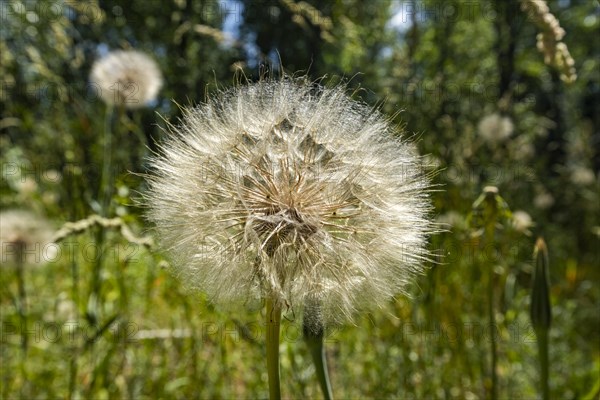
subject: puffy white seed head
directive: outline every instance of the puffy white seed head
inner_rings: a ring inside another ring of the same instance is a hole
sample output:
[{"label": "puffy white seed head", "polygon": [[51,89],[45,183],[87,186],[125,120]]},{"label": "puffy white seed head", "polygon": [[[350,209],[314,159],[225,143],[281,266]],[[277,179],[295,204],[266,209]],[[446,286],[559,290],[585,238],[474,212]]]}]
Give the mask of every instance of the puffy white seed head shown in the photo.
[{"label": "puffy white seed head", "polygon": [[402,140],[387,119],[378,112],[351,99],[342,88],[323,88],[300,79],[284,78],[277,81],[264,81],[224,92],[208,103],[186,111],[181,125],[171,129],[170,135],[153,159],[154,172],[149,177],[149,191],[146,197],[149,218],[155,223],[163,246],[170,253],[174,270],[189,286],[206,292],[214,302],[246,301],[270,296],[295,310],[302,310],[307,305],[318,311],[320,323],[329,324],[350,319],[354,311],[382,304],[404,289],[414,275],[422,271],[427,237],[433,229],[427,215],[431,205],[428,195],[429,181],[422,172],[421,161],[412,145]]},{"label": "puffy white seed head", "polygon": [[143,107],[155,99],[163,83],[161,72],[156,62],[145,54],[135,50],[115,50],[93,64],[90,76],[90,83],[97,86],[99,95],[104,102],[111,105],[122,105],[127,108],[133,109]]},{"label": "puffy white seed head", "polygon": [[40,266],[57,259],[58,246],[52,242],[53,230],[50,223],[45,219],[27,210],[13,209],[0,211],[0,265],[8,267],[17,265],[20,262],[27,266]]}]

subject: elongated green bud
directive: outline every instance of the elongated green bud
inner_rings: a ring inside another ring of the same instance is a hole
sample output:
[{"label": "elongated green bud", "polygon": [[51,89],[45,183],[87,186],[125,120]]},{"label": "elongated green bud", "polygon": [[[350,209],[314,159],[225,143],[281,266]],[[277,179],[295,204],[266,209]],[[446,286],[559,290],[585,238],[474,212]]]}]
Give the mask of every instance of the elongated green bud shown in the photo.
[{"label": "elongated green bud", "polygon": [[534,250],[535,267],[533,281],[530,313],[533,326],[536,330],[542,329],[546,330],[550,328],[552,316],[551,312],[550,295],[549,266],[547,246],[542,238],[538,238]]}]

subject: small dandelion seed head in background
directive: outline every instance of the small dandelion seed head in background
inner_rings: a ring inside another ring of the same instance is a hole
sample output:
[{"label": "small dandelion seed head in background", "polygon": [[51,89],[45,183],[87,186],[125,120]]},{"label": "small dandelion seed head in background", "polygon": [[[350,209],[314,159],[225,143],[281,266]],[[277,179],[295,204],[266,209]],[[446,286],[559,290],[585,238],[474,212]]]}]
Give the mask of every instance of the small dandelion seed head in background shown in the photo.
[{"label": "small dandelion seed head in background", "polygon": [[40,265],[45,263],[49,260],[55,259],[57,255],[58,249],[57,245],[52,242],[54,231],[47,220],[29,211],[25,210],[13,209],[0,212],[0,261],[2,265],[8,266],[17,264],[20,249],[22,249],[23,261],[25,265]]},{"label": "small dandelion seed head in background", "polygon": [[410,143],[403,141],[388,120],[378,112],[351,99],[342,87],[326,88],[311,84],[303,79],[284,78],[277,81],[263,81],[221,93],[208,103],[185,111],[182,124],[171,129],[170,136],[152,161],[154,172],[149,178],[149,191],[145,198],[149,219],[155,223],[163,247],[170,253],[174,270],[188,286],[206,292],[214,303],[245,302],[271,297],[296,311],[309,306],[323,324],[348,321],[355,311],[382,305],[394,295],[403,292],[413,276],[423,271],[422,262],[427,259],[426,240],[434,228],[427,215],[431,208],[428,192],[430,185],[421,168],[421,160]]},{"label": "small dandelion seed head in background", "polygon": [[90,82],[98,87],[99,95],[105,103],[112,105],[122,105],[129,109],[142,108],[155,99],[163,83],[161,71],[155,61],[145,54],[135,50],[115,50],[93,64],[90,76]]},{"label": "small dandelion seed head in background", "polygon": [[548,191],[544,190],[543,189],[540,193],[535,196],[533,202],[535,206],[539,209],[547,209],[551,207],[555,202],[554,198]]},{"label": "small dandelion seed head in background", "polygon": [[579,166],[573,168],[570,177],[571,182],[576,185],[580,186],[584,186],[593,184],[596,180],[596,176],[594,173],[594,171],[588,168]]},{"label": "small dandelion seed head in background", "polygon": [[530,215],[526,212],[522,210],[517,210],[512,213],[512,224],[515,230],[522,232],[528,232],[529,228],[531,228],[534,224],[534,223]]},{"label": "small dandelion seed head in background", "polygon": [[485,141],[492,143],[498,143],[507,139],[512,135],[514,128],[512,121],[509,116],[503,116],[498,113],[492,113],[482,118],[478,124],[478,132]]}]

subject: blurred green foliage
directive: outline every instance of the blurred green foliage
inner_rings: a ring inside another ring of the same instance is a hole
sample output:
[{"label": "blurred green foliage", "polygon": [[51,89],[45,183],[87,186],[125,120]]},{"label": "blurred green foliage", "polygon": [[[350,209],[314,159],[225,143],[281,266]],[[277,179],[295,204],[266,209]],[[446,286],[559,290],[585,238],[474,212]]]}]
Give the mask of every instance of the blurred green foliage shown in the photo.
[{"label": "blurred green foliage", "polygon": [[[279,0],[51,1],[8,0],[0,3],[0,141],[2,173],[1,209],[26,208],[60,225],[98,214],[105,107],[87,82],[92,62],[110,49],[133,48],[147,52],[158,62],[166,80],[156,107],[126,112],[112,121],[117,127],[113,157],[115,187],[109,217],[119,217],[136,235],[126,238],[120,230],[94,226],[65,238],[50,256],[37,247],[38,260],[28,261],[22,275],[27,297],[26,327],[19,316],[19,277],[13,261],[2,249],[1,326],[1,398],[266,398],[267,390],[261,307],[233,311],[216,309],[199,294],[185,293],[178,281],[168,273],[161,255],[135,239],[151,234],[134,199],[145,189],[138,173],[146,171],[145,158],[164,134],[165,121],[177,121],[181,105],[197,104],[217,90],[269,73],[302,72],[326,84],[345,81],[356,98],[378,107],[414,138],[434,178],[434,217],[448,229],[430,240],[437,261],[413,286],[412,298],[393,299],[387,308],[359,318],[356,325],[330,330],[326,343],[334,393],[337,398],[489,398],[491,389],[488,279],[491,275],[499,398],[535,398],[540,396],[536,340],[529,318],[535,236],[543,236],[548,243],[553,323],[549,335],[550,392],[555,399],[598,398],[600,369],[600,75],[600,5],[590,0],[551,0],[548,5],[567,33],[564,40],[577,64],[578,79],[568,86],[535,48],[537,28],[515,1],[490,0],[306,1]],[[282,391],[287,398],[321,397],[309,354],[300,337],[301,325],[290,312],[282,329]],[[487,236],[474,203],[489,184],[496,187],[504,202]],[[496,114],[506,119],[510,137],[501,140],[485,134],[484,118]],[[27,348],[20,342],[24,333],[28,338]],[[89,305],[93,293],[98,306]]]}]

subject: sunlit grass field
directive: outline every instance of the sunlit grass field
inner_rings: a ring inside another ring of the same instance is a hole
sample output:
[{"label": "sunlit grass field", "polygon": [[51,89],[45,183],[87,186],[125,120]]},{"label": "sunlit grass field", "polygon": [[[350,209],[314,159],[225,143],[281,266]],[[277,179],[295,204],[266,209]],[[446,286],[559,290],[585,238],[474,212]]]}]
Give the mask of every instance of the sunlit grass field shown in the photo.
[{"label": "sunlit grass field", "polygon": [[[95,228],[67,238],[59,246],[55,262],[27,265],[23,278],[27,295],[26,329],[17,313],[17,276],[6,264],[2,271],[2,396],[10,398],[267,398],[264,362],[264,309],[261,304],[246,305],[234,310],[216,310],[201,295],[186,293],[176,279],[165,269],[166,263],[155,253],[141,245],[125,241],[119,233],[109,229],[102,253],[95,244]],[[356,324],[327,330],[325,342],[334,393],[340,398],[485,398],[489,385],[489,345],[493,333],[497,341],[499,392],[501,398],[536,398],[538,377],[536,337],[529,318],[531,263],[529,238],[514,238],[512,251],[505,257],[499,252],[480,259],[482,248],[471,240],[457,241],[455,232],[436,236],[434,244],[450,246],[461,254],[458,259],[435,265],[413,285],[411,298],[398,297],[386,308],[358,318]],[[574,277],[553,275],[552,300],[554,317],[550,341],[551,389],[557,398],[593,398],[599,370],[596,330],[587,321],[594,317],[593,286],[578,285]],[[302,338],[302,326],[292,313],[286,313],[281,331],[282,385],[286,398],[313,398],[321,396],[314,374],[314,368]],[[496,327],[491,332],[485,312],[486,290],[483,277],[491,267],[496,271]],[[94,316],[89,314],[93,269],[100,268],[100,287]],[[27,348],[22,345],[23,334],[27,339]]]}]

